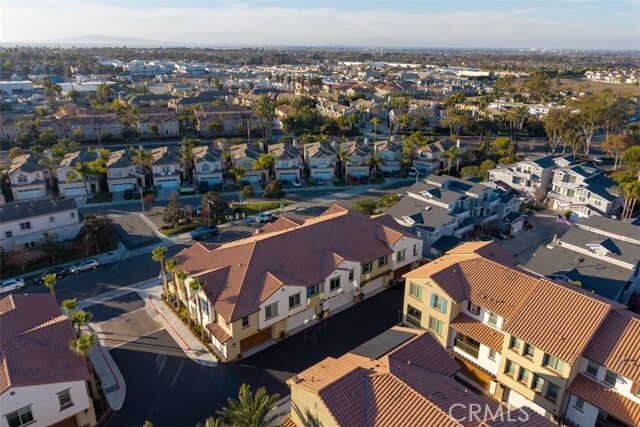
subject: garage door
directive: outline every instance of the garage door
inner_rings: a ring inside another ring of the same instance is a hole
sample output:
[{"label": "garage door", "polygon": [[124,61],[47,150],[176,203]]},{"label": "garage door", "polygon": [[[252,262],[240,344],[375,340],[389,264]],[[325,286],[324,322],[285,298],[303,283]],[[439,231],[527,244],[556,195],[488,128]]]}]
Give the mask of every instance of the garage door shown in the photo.
[{"label": "garage door", "polygon": [[120,183],[118,184],[113,184],[111,188],[112,188],[112,192],[122,192],[126,190],[127,189],[133,189],[133,184],[131,183]]},{"label": "garage door", "polygon": [[281,173],[280,172],[278,180],[292,180],[296,178],[297,178],[297,174],[294,172],[287,172],[285,173]]},{"label": "garage door", "polygon": [[310,308],[304,310],[287,318],[287,330],[290,330],[296,327],[303,325],[306,320],[310,321],[314,318],[315,314],[314,307],[310,305]]},{"label": "garage door", "polygon": [[253,175],[245,174],[242,179],[243,181],[246,180],[250,182],[259,182],[260,180],[260,175]]},{"label": "garage door", "polygon": [[511,389],[507,389],[505,393],[506,399],[503,395],[503,399],[513,406],[517,408],[525,406],[529,407],[541,415],[545,417],[547,411],[543,408]]},{"label": "garage door", "polygon": [[248,350],[258,345],[271,339],[271,327],[267,328],[267,329],[260,331],[253,335],[241,340],[240,343],[240,351],[243,352]]},{"label": "garage door", "polygon": [[353,292],[346,292],[346,291],[338,295],[330,298],[325,302],[325,308],[332,312],[332,313],[344,306],[345,306],[353,302]]},{"label": "garage door", "polygon": [[361,287],[361,289],[362,293],[366,295],[383,287],[384,283],[384,276],[373,280],[373,281],[367,283]]},{"label": "garage door", "polygon": [[312,173],[312,177],[315,178],[331,179],[333,177],[332,176],[331,172],[327,171],[315,171],[313,172]]},{"label": "garage door", "polygon": [[31,189],[29,190],[18,190],[16,195],[16,199],[21,200],[32,199],[32,198],[44,196],[42,189]]},{"label": "garage door", "polygon": [[179,183],[175,180],[171,179],[155,179],[154,181],[156,185],[161,187],[162,188],[177,188]]},{"label": "garage door", "polygon": [[364,170],[365,169],[361,170],[355,169],[354,171],[353,169],[349,171],[349,175],[356,176],[365,176],[369,175],[369,171],[368,169]]},{"label": "garage door", "polygon": [[66,196],[75,196],[86,195],[86,191],[84,185],[79,185],[81,186],[68,187],[63,189],[62,193]]}]

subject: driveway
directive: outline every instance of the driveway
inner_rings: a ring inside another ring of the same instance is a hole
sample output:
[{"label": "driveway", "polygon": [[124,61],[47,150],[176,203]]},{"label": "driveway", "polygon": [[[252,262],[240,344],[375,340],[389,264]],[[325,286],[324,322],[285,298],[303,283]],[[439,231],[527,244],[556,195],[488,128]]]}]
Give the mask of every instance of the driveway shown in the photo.
[{"label": "driveway", "polygon": [[140,218],[138,214],[133,213],[131,214],[118,215],[114,214],[110,215],[112,222],[112,228],[117,237],[125,246],[127,250],[131,250],[159,243],[160,239],[156,236],[153,230]]}]

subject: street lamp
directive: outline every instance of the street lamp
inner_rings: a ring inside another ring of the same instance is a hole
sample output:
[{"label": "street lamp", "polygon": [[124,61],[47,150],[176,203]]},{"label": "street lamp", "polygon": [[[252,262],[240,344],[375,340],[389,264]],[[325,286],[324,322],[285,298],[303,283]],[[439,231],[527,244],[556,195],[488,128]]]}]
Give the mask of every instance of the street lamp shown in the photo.
[{"label": "street lamp", "polygon": [[208,223],[209,229],[211,226],[211,213],[209,209],[209,204],[215,203],[212,201],[208,200],[207,203],[208,219]]},{"label": "street lamp", "polygon": [[419,171],[414,167],[411,167],[410,170],[412,170],[416,172],[416,184],[418,181],[419,175]]}]

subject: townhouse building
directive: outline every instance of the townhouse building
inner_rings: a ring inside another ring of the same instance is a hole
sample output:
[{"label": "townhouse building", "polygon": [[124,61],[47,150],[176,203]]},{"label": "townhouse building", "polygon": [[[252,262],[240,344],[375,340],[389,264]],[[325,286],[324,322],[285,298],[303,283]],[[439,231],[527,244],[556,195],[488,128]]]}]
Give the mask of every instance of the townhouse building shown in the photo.
[{"label": "townhouse building", "polygon": [[349,141],[338,144],[338,150],[345,150],[348,154],[348,159],[346,162],[346,176],[369,176],[370,172],[370,168],[367,163],[369,158],[373,152],[368,142],[363,143],[359,143],[355,141]]},{"label": "townhouse building", "polygon": [[[332,315],[362,299],[384,290],[405,272],[417,266],[422,252],[422,240],[399,228],[389,216],[373,218],[334,205],[322,215],[304,222],[282,218],[266,226],[255,236],[220,245],[198,243],[177,254],[178,268],[188,272],[187,295],[177,294],[189,304],[194,318],[201,319],[213,346],[228,360],[238,357],[249,349],[299,330],[327,316]],[[199,278],[202,288],[196,295],[189,288],[188,283],[195,278]],[[198,313],[197,300],[202,308],[202,313]]]},{"label": "townhouse building", "polygon": [[95,193],[100,183],[92,176],[82,177],[73,173],[73,168],[79,163],[83,163],[90,162],[96,159],[97,154],[89,152],[85,150],[81,150],[66,154],[59,164],[57,171],[57,175],[58,187],[60,196],[68,197],[79,196],[83,196],[90,193]]},{"label": "townhouse building", "polygon": [[373,118],[386,119],[387,115],[386,111],[382,108],[380,104],[370,100],[364,99],[359,99],[354,102],[351,105],[352,108],[363,113],[362,119],[363,123],[367,123]]},{"label": "townhouse building", "polygon": [[276,180],[286,180],[301,179],[304,167],[302,157],[298,148],[298,142],[294,140],[293,144],[277,143],[279,144],[272,144],[268,146],[269,154],[272,154],[275,158],[275,163],[274,167]]},{"label": "townhouse building", "polygon": [[356,114],[358,110],[348,106],[343,105],[337,102],[329,101],[320,101],[316,108],[322,115],[335,118],[342,116],[348,116]]},{"label": "townhouse building", "polygon": [[137,187],[143,188],[144,175],[138,172],[136,165],[132,161],[133,153],[129,150],[122,149],[110,152],[109,158],[106,165],[107,184],[109,192],[123,192],[128,189],[132,190]]},{"label": "townhouse building", "polygon": [[603,170],[589,163],[579,163],[559,168],[554,171],[550,190],[547,196],[551,205],[555,209],[565,211],[571,211],[571,219],[576,220],[582,217],[588,217],[593,215],[604,216],[610,216],[617,213],[622,208],[623,199],[619,192],[613,189],[619,184],[603,175]]},{"label": "townhouse building", "polygon": [[28,153],[14,158],[7,172],[14,201],[21,201],[47,196],[47,181],[49,178],[49,171],[42,167],[39,163],[40,156],[32,153]]},{"label": "townhouse building", "polygon": [[201,187],[205,184],[209,187],[222,185],[223,181],[223,171],[221,157],[221,151],[210,146],[201,146],[193,148],[195,168],[195,176],[197,185]]},{"label": "townhouse building", "polygon": [[29,121],[31,117],[27,115],[11,115],[3,114],[0,118],[0,141],[5,142],[10,142],[15,141],[20,133],[18,123],[25,121]]},{"label": "townhouse building", "polygon": [[162,114],[149,114],[141,113],[141,114],[136,124],[137,131],[140,138],[156,138],[161,137],[168,138],[180,136],[180,123],[174,112],[170,112]]},{"label": "townhouse building", "polygon": [[30,425],[52,426],[57,425],[96,425],[96,418],[93,404],[87,383],[92,380],[84,358],[73,354],[69,348],[69,341],[76,338],[75,330],[68,318],[62,314],[54,296],[46,294],[9,295],[0,301],[0,331],[3,343],[0,370],[3,380],[0,384],[0,426],[7,427]]},{"label": "townhouse building", "polygon": [[386,141],[378,141],[373,144],[373,151],[379,155],[382,162],[379,169],[384,172],[399,172],[403,163],[403,159],[402,146],[399,144],[388,140]]},{"label": "townhouse building", "polygon": [[[585,396],[582,371],[586,370],[584,359],[590,356],[610,365],[609,358],[620,364],[619,355],[634,352],[625,342],[615,346],[618,335],[612,336],[606,320],[627,313],[624,305],[597,295],[575,286],[553,281],[518,268],[517,261],[498,245],[492,242],[469,242],[452,249],[444,256],[404,275],[407,281],[403,311],[406,323],[420,329],[426,329],[452,354],[460,365],[462,375],[498,399],[517,407],[527,406],[547,418],[557,422],[569,416],[568,404],[575,405],[575,396]],[[619,391],[610,385],[598,401],[589,394],[590,405],[601,405],[603,413],[615,418],[608,395],[614,393],[628,400],[625,387]],[[640,410],[626,412],[634,422],[630,424],[613,424],[596,424],[592,418],[590,425],[636,425]],[[640,408],[635,401],[625,401],[626,408]],[[597,358],[592,349],[595,345],[605,355]],[[617,368],[620,375],[629,374],[628,370],[621,373],[623,364]],[[609,334],[610,338],[602,340],[603,334]],[[613,375],[609,374],[609,382],[613,383]]]},{"label": "townhouse building", "polygon": [[159,190],[165,189],[178,189],[182,181],[182,175],[180,171],[182,156],[179,147],[173,146],[166,146],[150,150],[153,158],[151,165],[151,173],[153,185]]},{"label": "townhouse building", "polygon": [[[430,334],[424,331],[395,326],[338,358],[329,357],[299,373],[287,381],[291,391],[291,412],[280,425],[288,427],[299,427],[313,425],[378,426],[497,426],[517,423],[533,427],[553,426],[552,423],[525,406],[517,408],[500,408],[497,402],[489,404],[465,384],[457,380],[455,376],[461,369]],[[480,416],[475,418],[469,416],[469,407],[480,407]]]},{"label": "townhouse building", "polygon": [[553,171],[558,168],[558,162],[563,162],[562,158],[555,158],[551,155],[536,159],[526,159],[511,165],[499,165],[495,168],[489,171],[489,181],[494,182],[501,182],[518,191],[524,192],[528,195],[541,201],[546,194],[551,182],[553,175]]},{"label": "townhouse building", "polygon": [[200,134],[205,136],[226,135],[243,135],[247,134],[247,130],[259,126],[259,120],[254,114],[251,108],[239,106],[225,107],[207,107],[200,105],[195,111],[197,122],[197,130]]},{"label": "townhouse building", "polygon": [[[538,248],[524,268],[553,279],[575,285],[616,301],[627,304],[632,296],[637,293],[640,286],[640,242],[638,238],[640,226],[600,217],[581,218],[578,227],[573,227],[560,237],[555,237],[550,244]],[[595,218],[599,221],[590,221]]]},{"label": "townhouse building", "polygon": [[83,225],[83,219],[79,213],[74,199],[70,198],[55,201],[45,200],[25,201],[0,205],[0,225],[2,230],[0,234],[0,246],[4,252],[9,252],[21,245],[28,249],[35,248],[45,232],[56,233],[60,241],[68,241],[74,239],[80,232]]},{"label": "townhouse building", "polygon": [[333,179],[335,175],[335,170],[337,163],[337,157],[335,148],[327,144],[318,142],[303,145],[304,155],[304,161],[310,178],[315,179],[319,178],[324,179]]},{"label": "townhouse building", "polygon": [[[481,184],[445,175],[430,175],[422,181],[411,186],[404,197],[386,212],[400,224],[424,240],[425,256],[431,256],[431,246],[441,238],[445,236],[461,237],[475,229],[504,228],[500,221],[514,214],[519,215],[520,200],[511,195]],[[507,231],[517,232],[515,228]]]},{"label": "townhouse building", "polygon": [[452,147],[456,145],[456,143],[447,139],[443,139],[426,145],[417,147],[415,157],[413,161],[413,166],[421,172],[427,174],[432,173],[439,169],[443,166],[442,158],[442,154]]}]

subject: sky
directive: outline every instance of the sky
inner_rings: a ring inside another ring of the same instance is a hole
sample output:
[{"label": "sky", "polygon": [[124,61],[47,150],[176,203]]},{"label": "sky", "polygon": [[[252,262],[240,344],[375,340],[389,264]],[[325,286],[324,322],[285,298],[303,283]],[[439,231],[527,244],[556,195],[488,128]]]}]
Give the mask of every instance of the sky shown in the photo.
[{"label": "sky", "polygon": [[89,35],[141,39],[178,44],[205,46],[210,45],[236,45],[330,46],[466,48],[544,48],[640,50],[640,0],[343,0],[339,1],[285,0],[224,1],[212,0],[68,0],[63,2],[48,0],[0,0],[0,42],[25,41],[41,41]]}]

